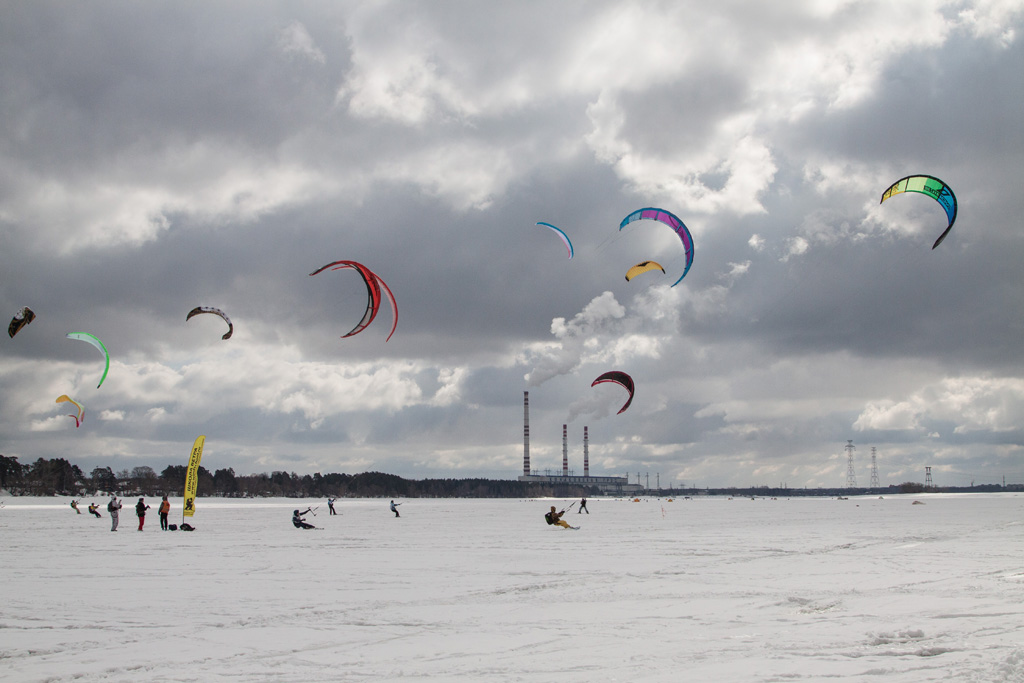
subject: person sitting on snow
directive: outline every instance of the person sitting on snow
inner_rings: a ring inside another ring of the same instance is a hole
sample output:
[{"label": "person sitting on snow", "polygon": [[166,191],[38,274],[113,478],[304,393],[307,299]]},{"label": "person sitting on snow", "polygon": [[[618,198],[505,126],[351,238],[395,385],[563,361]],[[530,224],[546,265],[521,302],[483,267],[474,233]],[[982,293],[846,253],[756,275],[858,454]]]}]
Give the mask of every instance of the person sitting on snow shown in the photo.
[{"label": "person sitting on snow", "polygon": [[556,506],[551,506],[550,511],[544,515],[547,524],[552,525],[558,525],[569,529],[571,525],[566,521],[561,519],[562,516],[566,511],[556,512]]},{"label": "person sitting on snow", "polygon": [[317,527],[304,521],[302,515],[304,515],[311,512],[311,508],[307,508],[307,510],[301,513],[297,509],[293,511],[293,515],[292,520],[293,524],[296,528],[309,529],[313,529]]}]

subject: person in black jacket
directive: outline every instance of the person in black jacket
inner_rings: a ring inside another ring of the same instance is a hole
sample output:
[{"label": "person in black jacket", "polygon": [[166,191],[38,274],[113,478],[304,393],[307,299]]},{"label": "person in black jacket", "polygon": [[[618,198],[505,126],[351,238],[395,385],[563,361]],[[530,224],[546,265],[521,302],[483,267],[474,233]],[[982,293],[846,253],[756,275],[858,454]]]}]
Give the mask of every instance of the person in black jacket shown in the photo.
[{"label": "person in black jacket", "polygon": [[313,529],[317,527],[304,521],[302,515],[304,515],[311,512],[311,508],[307,508],[307,510],[301,513],[297,509],[293,511],[293,515],[292,520],[293,524],[296,528],[307,529]]},{"label": "person in black jacket", "polygon": [[136,513],[139,519],[139,524],[138,531],[143,531],[143,529],[145,518],[145,511],[151,507],[144,503],[144,498],[140,497],[138,502],[135,507],[136,509]]}]

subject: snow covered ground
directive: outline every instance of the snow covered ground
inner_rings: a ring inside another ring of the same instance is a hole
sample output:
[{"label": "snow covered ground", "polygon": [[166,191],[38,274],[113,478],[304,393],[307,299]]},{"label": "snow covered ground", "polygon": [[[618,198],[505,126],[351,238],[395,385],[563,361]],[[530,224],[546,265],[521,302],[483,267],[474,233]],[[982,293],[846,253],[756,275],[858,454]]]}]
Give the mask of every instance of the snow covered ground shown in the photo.
[{"label": "snow covered ground", "polygon": [[[111,534],[104,504],[102,521],[69,509],[70,499],[3,498],[0,624],[0,679],[7,681],[550,681],[559,683],[613,681],[1024,681],[1024,494],[939,495],[830,499],[591,499],[591,515],[566,515],[581,531],[556,529],[543,523],[547,500],[404,500],[397,520],[382,500],[338,500],[339,516],[330,517],[322,500],[313,521],[324,530],[300,531],[290,525],[290,511],[311,501],[198,499],[193,532],[162,532],[152,509],[141,534],[127,499],[119,531]],[[170,521],[180,523],[181,500],[176,498]]]}]

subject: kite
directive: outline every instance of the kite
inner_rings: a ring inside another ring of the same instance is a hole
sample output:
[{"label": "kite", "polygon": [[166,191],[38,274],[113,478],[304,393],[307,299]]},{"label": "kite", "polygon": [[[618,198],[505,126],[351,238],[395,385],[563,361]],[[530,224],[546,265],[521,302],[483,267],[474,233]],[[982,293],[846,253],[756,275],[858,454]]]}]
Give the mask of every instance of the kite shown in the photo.
[{"label": "kite", "polygon": [[203,313],[207,313],[216,315],[222,318],[228,325],[228,331],[222,337],[223,341],[229,339],[233,333],[233,326],[229,318],[222,310],[211,307],[197,306],[190,311],[186,317],[186,322],[194,316]]},{"label": "kite", "polygon": [[634,266],[627,271],[625,278],[628,281],[641,274],[654,270],[661,270],[662,273],[666,273],[664,269],[659,263],[652,261],[644,261]]},{"label": "kite", "polygon": [[559,237],[568,251],[568,258],[572,259],[574,255],[574,250],[570,240],[566,233],[557,227],[547,222],[537,222],[536,225],[544,226],[554,231]]},{"label": "kite", "polygon": [[628,391],[629,396],[626,402],[619,410],[617,414],[624,412],[630,405],[634,395],[634,384],[632,378],[624,372],[618,371],[610,371],[601,375],[592,382],[592,387],[598,384],[611,382],[620,385]]},{"label": "kite", "polygon": [[98,338],[91,334],[79,332],[75,332],[66,334],[66,338],[84,341],[92,345],[104,354],[105,358],[105,368],[99,382],[97,389],[101,386],[106,377],[109,370],[110,361],[110,357],[105,346]]},{"label": "kite", "polygon": [[933,250],[943,241],[952,228],[957,216],[957,200],[950,187],[938,178],[928,175],[913,175],[902,178],[890,186],[882,195],[880,203],[897,194],[908,192],[915,192],[925,194],[938,201],[945,211],[948,219],[948,226],[935,241],[932,247]]},{"label": "kite", "polygon": [[624,218],[620,224],[620,231],[631,222],[643,219],[655,220],[669,226],[679,237],[685,250],[686,264],[683,272],[675,283],[671,285],[673,287],[681,282],[688,272],[692,265],[694,253],[694,245],[689,231],[680,219],[670,212],[663,209],[649,207],[635,211]]},{"label": "kite", "polygon": [[11,339],[24,327],[33,321],[35,317],[34,312],[27,307],[20,308],[10,322],[8,330]]},{"label": "kite", "polygon": [[367,308],[361,321],[348,333],[341,337],[344,338],[352,336],[362,331],[373,321],[379,311],[382,294],[387,297],[392,307],[393,315],[393,324],[389,334],[385,341],[389,340],[396,329],[398,313],[396,300],[391,290],[381,278],[365,266],[355,261],[335,261],[324,266],[311,273],[310,276],[316,275],[324,270],[354,269],[360,274],[367,288],[368,298]]},{"label": "kite", "polygon": [[76,419],[76,428],[79,427],[84,419],[84,406],[66,395],[60,395],[55,402],[58,403],[69,402],[76,406],[78,410],[78,416],[72,414],[68,416]]}]

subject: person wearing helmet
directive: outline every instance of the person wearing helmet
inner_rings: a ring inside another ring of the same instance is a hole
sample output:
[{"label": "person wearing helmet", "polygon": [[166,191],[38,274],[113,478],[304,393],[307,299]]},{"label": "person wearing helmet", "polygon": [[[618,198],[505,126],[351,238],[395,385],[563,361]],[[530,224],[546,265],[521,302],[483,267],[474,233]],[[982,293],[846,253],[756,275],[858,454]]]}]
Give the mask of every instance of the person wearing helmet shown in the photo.
[{"label": "person wearing helmet", "polygon": [[312,512],[310,507],[305,511],[301,512],[297,509],[293,511],[293,515],[292,520],[293,524],[296,528],[307,529],[313,529],[317,527],[304,521],[302,515]]}]

